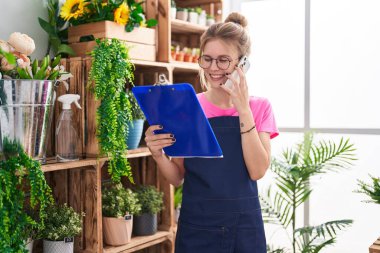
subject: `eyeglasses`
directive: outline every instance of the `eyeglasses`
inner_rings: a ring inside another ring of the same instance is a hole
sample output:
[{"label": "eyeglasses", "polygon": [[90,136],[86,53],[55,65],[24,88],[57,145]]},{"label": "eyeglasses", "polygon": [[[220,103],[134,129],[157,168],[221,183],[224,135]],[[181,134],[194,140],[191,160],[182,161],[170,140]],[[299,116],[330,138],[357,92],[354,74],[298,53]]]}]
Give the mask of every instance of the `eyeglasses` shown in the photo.
[{"label": "eyeglasses", "polygon": [[233,59],[227,58],[229,57],[222,56],[215,59],[211,57],[206,55],[202,55],[198,60],[199,66],[204,69],[207,69],[211,67],[213,60],[217,61],[216,62],[217,67],[222,70],[224,70],[228,69]]}]

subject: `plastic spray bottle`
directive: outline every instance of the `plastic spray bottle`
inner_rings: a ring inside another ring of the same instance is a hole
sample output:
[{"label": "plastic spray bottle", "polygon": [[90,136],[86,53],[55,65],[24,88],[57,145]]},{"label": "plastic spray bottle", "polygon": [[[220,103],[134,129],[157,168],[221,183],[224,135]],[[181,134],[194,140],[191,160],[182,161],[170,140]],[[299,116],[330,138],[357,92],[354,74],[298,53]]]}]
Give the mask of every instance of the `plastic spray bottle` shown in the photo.
[{"label": "plastic spray bottle", "polygon": [[81,108],[78,102],[80,96],[76,94],[67,94],[59,97],[58,101],[62,103],[62,111],[59,117],[58,124],[56,130],[56,141],[55,139],[56,147],[56,158],[58,162],[63,162],[74,161],[79,159],[79,150],[78,152],[79,144],[79,138],[77,132],[77,128],[75,123],[73,120],[73,112],[71,109],[71,104],[74,103],[80,110]]}]

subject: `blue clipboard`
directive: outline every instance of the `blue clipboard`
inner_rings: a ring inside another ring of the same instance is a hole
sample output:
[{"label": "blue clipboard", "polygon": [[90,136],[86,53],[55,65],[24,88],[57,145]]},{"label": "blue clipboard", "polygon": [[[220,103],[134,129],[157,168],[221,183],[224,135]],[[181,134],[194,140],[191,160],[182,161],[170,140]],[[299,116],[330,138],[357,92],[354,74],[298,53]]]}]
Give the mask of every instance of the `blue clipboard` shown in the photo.
[{"label": "blue clipboard", "polygon": [[172,133],[177,141],[171,146],[164,148],[164,152],[169,156],[174,157],[223,157],[222,151],[207,118],[204,113],[194,91],[193,87],[187,83],[181,83],[181,84],[150,86],[143,86],[133,87],[132,91],[147,120],[150,125],[162,125],[164,130],[154,131],[157,133]]}]

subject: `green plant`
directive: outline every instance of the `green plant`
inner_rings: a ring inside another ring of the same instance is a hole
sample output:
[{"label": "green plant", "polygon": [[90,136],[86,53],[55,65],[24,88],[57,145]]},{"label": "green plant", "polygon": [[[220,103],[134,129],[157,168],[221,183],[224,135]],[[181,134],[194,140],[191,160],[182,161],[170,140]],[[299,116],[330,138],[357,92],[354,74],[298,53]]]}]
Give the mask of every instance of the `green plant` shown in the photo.
[{"label": "green plant", "polygon": [[159,212],[163,209],[163,193],[158,191],[154,186],[144,185],[140,185],[135,191],[140,204],[141,204],[141,214],[147,213],[151,214],[155,214]]},{"label": "green plant", "polygon": [[136,27],[142,26],[143,27],[147,26],[150,27],[157,25],[157,20],[153,19],[146,20],[142,4],[144,2],[135,2],[135,0],[110,0],[106,1],[102,0],[66,0],[61,9],[60,16],[65,20],[69,22],[73,25],[77,25],[105,20],[109,20],[125,26],[126,32],[131,32]]},{"label": "green plant", "polygon": [[171,0],[171,7],[174,8],[176,7],[176,3],[175,0]]},{"label": "green plant", "polygon": [[380,178],[377,178],[370,175],[371,181],[372,179],[372,184],[369,184],[363,181],[359,180],[358,179],[358,184],[360,188],[360,189],[355,192],[359,193],[362,193],[366,195],[371,199],[367,200],[366,200],[363,202],[380,204]]},{"label": "green plant", "polygon": [[175,209],[179,208],[181,206],[182,202],[183,189],[183,185],[180,186],[175,189],[174,196],[174,205]]},{"label": "green plant", "polygon": [[349,143],[349,139],[345,140],[342,138],[338,145],[331,141],[321,141],[317,144],[313,144],[313,135],[309,133],[304,135],[304,141],[297,145],[295,149],[286,149],[282,154],[282,159],[273,159],[271,167],[276,176],[275,181],[275,187],[268,189],[266,196],[260,196],[263,204],[263,212],[266,222],[273,223],[280,225],[287,231],[290,226],[292,248],[291,252],[318,252],[323,248],[334,243],[338,231],[352,224],[353,220],[338,220],[326,222],[320,225],[296,228],[298,222],[297,210],[310,196],[312,189],[309,183],[309,179],[314,176],[323,174],[332,171],[348,168],[352,163],[355,158],[353,145]]},{"label": "green plant", "polygon": [[133,120],[141,119],[145,119],[145,116],[140,107],[135,97],[132,92],[128,90],[127,93],[128,100],[130,101],[131,107],[131,116]]},{"label": "green plant", "polygon": [[188,9],[187,8],[177,7],[177,12],[183,11],[184,12],[188,12]]},{"label": "green plant", "polygon": [[119,182],[122,176],[127,176],[132,183],[133,181],[131,167],[125,155],[126,149],[125,139],[128,132],[127,122],[132,120],[131,105],[124,90],[127,82],[133,84],[134,74],[133,76],[134,66],[130,60],[127,47],[116,38],[111,40],[96,40],[97,45],[91,53],[92,59],[92,64],[89,75],[89,79],[94,82],[94,87],[90,89],[94,92],[96,100],[100,100],[100,105],[97,111],[97,135],[100,146],[100,153],[106,155],[110,158],[108,170],[114,182]]},{"label": "green plant", "polygon": [[65,54],[74,55],[75,54],[71,47],[68,45],[68,26],[66,25],[66,21],[61,18],[59,14],[60,7],[59,6],[59,0],[47,0],[48,21],[38,17],[38,21],[41,27],[48,35],[48,46],[46,54],[49,55],[51,49],[55,55],[61,54]]},{"label": "green plant", "polygon": [[139,202],[136,194],[130,189],[125,189],[120,182],[111,186],[105,187],[102,193],[102,208],[103,216],[108,217],[116,217],[116,218],[125,216],[127,212],[132,215],[139,213],[141,210],[141,206]]},{"label": "green plant", "polygon": [[39,231],[39,237],[45,239],[55,241],[61,241],[65,239],[63,238],[69,237],[73,237],[77,235],[81,232],[82,228],[82,218],[85,214],[84,213],[78,214],[73,208],[69,206],[65,203],[66,204],[60,206],[58,205],[52,205],[48,208],[47,215],[45,223],[45,227]]},{"label": "green plant", "polygon": [[200,15],[201,14],[203,9],[202,8],[198,6],[198,7],[195,8],[195,12],[196,12]]},{"label": "green plant", "polygon": [[[50,188],[46,182],[40,163],[29,157],[23,150],[21,145],[16,141],[12,141],[7,138],[3,138],[3,150],[1,156],[2,159],[0,163],[0,252],[24,252],[24,245],[27,238],[31,236],[30,231],[43,228],[45,219],[47,216],[47,208],[53,200]],[[36,218],[29,215],[26,210],[32,210],[38,214]],[[30,201],[26,203],[27,192],[29,192]]]},{"label": "green plant", "polygon": [[215,19],[213,15],[209,14],[207,14],[207,19]]}]

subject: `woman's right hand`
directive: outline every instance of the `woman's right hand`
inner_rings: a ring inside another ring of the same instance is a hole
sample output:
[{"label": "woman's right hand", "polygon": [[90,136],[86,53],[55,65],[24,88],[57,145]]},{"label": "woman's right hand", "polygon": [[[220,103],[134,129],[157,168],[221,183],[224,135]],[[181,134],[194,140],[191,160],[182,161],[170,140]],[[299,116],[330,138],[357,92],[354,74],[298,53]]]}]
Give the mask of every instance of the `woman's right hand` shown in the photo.
[{"label": "woman's right hand", "polygon": [[154,131],[157,130],[162,130],[163,128],[162,126],[158,125],[152,125],[146,130],[145,135],[145,141],[151,153],[153,158],[158,158],[162,156],[163,152],[163,148],[166,147],[173,145],[175,143],[175,139],[173,134],[168,133],[162,134],[155,134]]}]

